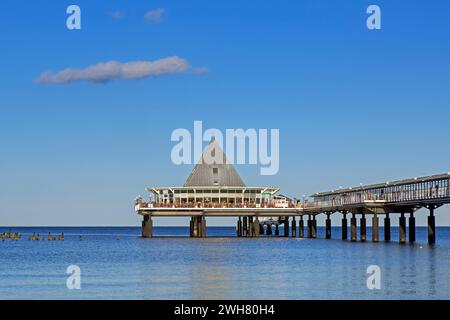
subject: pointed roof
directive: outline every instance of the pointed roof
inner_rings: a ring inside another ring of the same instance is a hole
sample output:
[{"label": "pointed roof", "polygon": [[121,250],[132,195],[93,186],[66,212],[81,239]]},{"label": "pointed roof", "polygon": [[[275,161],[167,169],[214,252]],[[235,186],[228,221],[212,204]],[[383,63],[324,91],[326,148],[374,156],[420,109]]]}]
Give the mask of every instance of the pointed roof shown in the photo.
[{"label": "pointed roof", "polygon": [[232,187],[246,187],[233,165],[231,164],[217,141],[213,139],[205,149],[199,161],[193,169],[184,186],[185,187],[205,187],[209,186]]}]

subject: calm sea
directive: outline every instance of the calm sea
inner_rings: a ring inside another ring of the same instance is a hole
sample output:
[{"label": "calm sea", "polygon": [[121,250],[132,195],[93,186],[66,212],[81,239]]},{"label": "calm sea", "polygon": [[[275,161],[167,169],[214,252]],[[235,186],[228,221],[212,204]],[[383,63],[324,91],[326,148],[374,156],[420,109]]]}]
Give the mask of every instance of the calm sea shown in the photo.
[{"label": "calm sea", "polygon": [[[239,299],[450,299],[450,228],[437,228],[438,244],[430,248],[426,243],[426,228],[417,228],[417,244],[400,246],[397,242],[387,243],[353,243],[339,240],[278,238],[240,239],[234,237],[234,227],[208,228],[207,233],[212,238],[202,239],[181,238],[188,235],[188,228],[165,227],[155,228],[156,239],[140,239],[140,228],[9,228],[14,232],[18,231],[25,235],[20,241],[0,241],[0,299]],[[81,270],[81,290],[68,290],[66,284],[67,277],[66,270],[69,265],[78,265]],[[371,265],[378,265],[381,269],[381,290],[370,291],[367,287],[367,268]],[[27,236],[35,231],[41,234],[65,232],[65,242],[28,241]],[[333,227],[333,237],[339,238],[341,229]],[[392,238],[397,239],[397,229],[392,227]],[[324,229],[319,227],[319,237],[324,238]],[[9,230],[1,227],[0,232]],[[80,234],[85,239],[80,242]]]}]

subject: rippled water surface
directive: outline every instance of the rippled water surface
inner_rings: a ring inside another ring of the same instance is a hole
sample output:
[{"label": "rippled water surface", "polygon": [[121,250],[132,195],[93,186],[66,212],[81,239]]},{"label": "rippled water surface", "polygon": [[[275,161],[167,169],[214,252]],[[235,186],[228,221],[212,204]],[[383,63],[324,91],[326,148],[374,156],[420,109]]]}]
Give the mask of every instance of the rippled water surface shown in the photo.
[{"label": "rippled water surface", "polygon": [[[140,239],[140,228],[10,228],[24,234],[21,241],[0,241],[0,299],[450,299],[450,228],[437,228],[438,244],[430,248],[426,243],[426,228],[417,228],[417,245],[400,245],[396,242],[386,243],[354,243],[338,240],[261,237],[257,239],[234,238],[234,228],[208,228],[208,239],[183,238],[188,235],[188,228],[155,228],[156,237],[152,239]],[[367,289],[367,268],[371,265],[378,265],[381,269],[382,290],[372,291]],[[67,277],[66,270],[69,265],[78,265],[81,269],[81,290],[68,290],[66,284]],[[35,232],[46,235],[49,231],[53,233],[65,232],[65,241],[27,241],[28,235]],[[340,228],[333,228],[333,237],[338,238],[341,232]],[[319,227],[319,237],[324,239],[324,229]],[[397,230],[393,227],[392,238],[397,240]],[[85,238],[80,241],[80,234]]]}]

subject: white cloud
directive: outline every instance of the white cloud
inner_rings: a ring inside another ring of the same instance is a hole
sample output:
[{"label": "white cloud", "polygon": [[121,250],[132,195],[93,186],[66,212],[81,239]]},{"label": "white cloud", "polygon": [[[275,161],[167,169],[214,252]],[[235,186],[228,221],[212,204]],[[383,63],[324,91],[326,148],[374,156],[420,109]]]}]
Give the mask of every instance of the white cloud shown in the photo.
[{"label": "white cloud", "polygon": [[144,79],[144,78],[161,76],[187,72],[192,69],[187,61],[177,56],[173,56],[153,61],[134,61],[123,63],[115,61],[102,62],[80,69],[68,68],[55,73],[48,71],[41,74],[35,81],[39,83],[54,84],[63,84],[81,81],[85,81],[97,83],[106,83],[115,80]]},{"label": "white cloud", "polygon": [[148,22],[154,23],[158,23],[162,21],[164,12],[165,12],[165,8],[158,8],[153,10],[147,11],[144,15],[144,19]]}]

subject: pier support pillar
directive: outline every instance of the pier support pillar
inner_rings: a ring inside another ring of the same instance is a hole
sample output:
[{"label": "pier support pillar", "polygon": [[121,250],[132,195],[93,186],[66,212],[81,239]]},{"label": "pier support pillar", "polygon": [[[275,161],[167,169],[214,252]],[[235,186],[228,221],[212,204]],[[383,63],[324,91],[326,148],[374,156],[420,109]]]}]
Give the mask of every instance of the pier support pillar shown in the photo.
[{"label": "pier support pillar", "polygon": [[356,216],[353,212],[352,214],[351,223],[351,233],[350,238],[351,236],[351,241],[353,242],[357,241],[357,223]]},{"label": "pier support pillar", "polygon": [[190,220],[190,224],[189,233],[190,237],[193,237],[193,222],[194,224],[193,219],[193,218],[192,216]]},{"label": "pier support pillar", "polygon": [[152,224],[152,220],[150,216],[149,215],[145,215],[143,218],[142,225],[142,237],[145,238],[151,238],[152,236],[153,227]]},{"label": "pier support pillar", "polygon": [[276,224],[275,227],[275,236],[279,237],[278,236],[280,235],[279,228],[279,224]]},{"label": "pier support pillar", "polygon": [[435,220],[434,211],[435,207],[434,206],[430,206],[429,208],[430,214],[428,218],[428,243],[431,245],[435,244],[436,240]]},{"label": "pier support pillar", "polygon": [[312,224],[312,238],[317,238],[317,222],[316,217],[317,216],[313,215]]},{"label": "pier support pillar", "polygon": [[248,237],[252,237],[254,236],[253,217],[248,217]]},{"label": "pier support pillar", "polygon": [[331,239],[331,222],[330,215],[331,214],[327,213],[326,226],[326,239]]},{"label": "pier support pillar", "polygon": [[391,235],[390,222],[390,218],[388,212],[384,220],[384,240],[387,242],[391,240]]},{"label": "pier support pillar", "polygon": [[267,224],[266,235],[271,236],[272,234],[272,224],[268,223],[270,224]]},{"label": "pier support pillar", "polygon": [[408,227],[409,235],[409,241],[410,243],[414,243],[416,240],[416,226],[414,214],[413,212],[410,213],[409,222],[409,229]]},{"label": "pier support pillar", "polygon": [[284,224],[284,237],[289,237],[289,217],[286,217]]},{"label": "pier support pillar", "polygon": [[206,233],[206,217],[204,216],[202,216],[200,220],[201,220],[201,236],[202,238],[206,238],[207,234]]},{"label": "pier support pillar", "polygon": [[312,224],[311,215],[308,216],[307,225],[307,238],[312,238]]},{"label": "pier support pillar", "polygon": [[348,230],[346,214],[348,213],[344,212],[343,211],[342,228],[342,240],[347,240],[348,238]]},{"label": "pier support pillar", "polygon": [[194,218],[194,222],[193,237],[198,238],[205,238],[206,236],[206,220],[204,216],[197,216],[195,217]]},{"label": "pier support pillar", "polygon": [[360,220],[360,237],[362,242],[365,242],[366,240],[366,220],[364,212]]},{"label": "pier support pillar", "polygon": [[238,218],[237,227],[237,237],[242,237],[242,221],[241,217]]},{"label": "pier support pillar", "polygon": [[292,237],[295,238],[297,237],[297,227],[295,215],[292,219],[292,223],[291,232]]},{"label": "pier support pillar", "polygon": [[299,236],[300,238],[304,238],[304,225],[303,216],[300,216],[299,225]]},{"label": "pier support pillar", "polygon": [[372,242],[379,242],[379,219],[377,214],[375,213],[372,218]]},{"label": "pier support pillar", "polygon": [[402,244],[406,243],[406,219],[403,212],[401,215],[399,219],[399,242]]},{"label": "pier support pillar", "polygon": [[248,221],[247,217],[243,217],[243,237],[247,237],[248,236],[248,232],[247,219]]},{"label": "pier support pillar", "polygon": [[253,226],[254,230],[253,231],[254,237],[259,237],[260,233],[260,225],[258,217],[256,215],[254,222],[253,221]]},{"label": "pier support pillar", "polygon": [[192,237],[197,238],[199,235],[199,228],[198,217],[194,216],[196,217],[192,217],[193,228],[192,233]]}]

